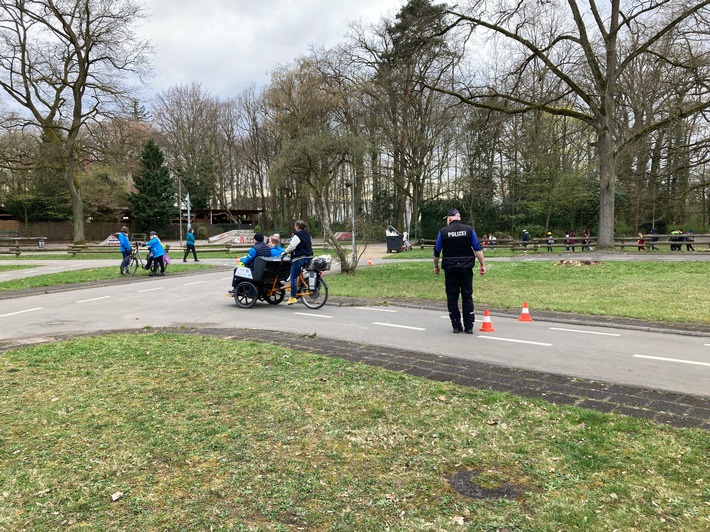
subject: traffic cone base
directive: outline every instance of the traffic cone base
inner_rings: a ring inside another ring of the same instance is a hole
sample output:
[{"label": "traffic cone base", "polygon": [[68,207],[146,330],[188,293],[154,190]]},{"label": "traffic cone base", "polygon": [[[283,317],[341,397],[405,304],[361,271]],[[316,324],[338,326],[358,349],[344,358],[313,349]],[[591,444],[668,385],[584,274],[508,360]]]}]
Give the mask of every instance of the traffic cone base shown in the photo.
[{"label": "traffic cone base", "polygon": [[369,266],[373,266],[373,262],[371,258],[368,258],[367,265]]},{"label": "traffic cone base", "polygon": [[485,308],[484,315],[482,325],[479,329],[479,331],[484,332],[495,332],[495,330],[492,326],[489,310]]},{"label": "traffic cone base", "polygon": [[529,322],[535,321],[531,318],[529,311],[528,304],[529,303],[525,302],[524,302],[521,314],[519,318],[518,317],[518,321]]}]

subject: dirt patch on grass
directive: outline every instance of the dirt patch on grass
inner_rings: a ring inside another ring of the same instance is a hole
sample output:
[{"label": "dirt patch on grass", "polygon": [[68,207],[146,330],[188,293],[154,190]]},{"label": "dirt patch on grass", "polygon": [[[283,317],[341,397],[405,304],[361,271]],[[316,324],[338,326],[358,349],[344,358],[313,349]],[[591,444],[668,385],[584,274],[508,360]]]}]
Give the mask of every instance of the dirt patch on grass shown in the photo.
[{"label": "dirt patch on grass", "polygon": [[507,482],[504,482],[495,487],[485,487],[477,480],[482,471],[475,471],[466,470],[459,471],[448,477],[447,480],[451,486],[456,492],[465,497],[475,499],[515,499],[524,493],[524,489]]}]

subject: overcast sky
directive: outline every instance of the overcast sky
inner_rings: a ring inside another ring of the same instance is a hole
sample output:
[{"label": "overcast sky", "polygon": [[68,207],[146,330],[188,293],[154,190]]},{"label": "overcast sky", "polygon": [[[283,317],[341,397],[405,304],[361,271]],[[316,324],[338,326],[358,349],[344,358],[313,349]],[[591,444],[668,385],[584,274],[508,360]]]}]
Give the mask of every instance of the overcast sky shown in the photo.
[{"label": "overcast sky", "polygon": [[311,47],[331,47],[343,41],[351,22],[375,23],[384,17],[392,18],[407,0],[148,0],[146,4],[152,17],[138,32],[153,43],[157,51],[154,57],[155,76],[150,81],[149,94],[154,95],[171,87],[199,82],[211,95],[224,99],[234,96],[250,85],[268,84],[270,71],[278,65],[290,63],[297,57],[308,53]]}]

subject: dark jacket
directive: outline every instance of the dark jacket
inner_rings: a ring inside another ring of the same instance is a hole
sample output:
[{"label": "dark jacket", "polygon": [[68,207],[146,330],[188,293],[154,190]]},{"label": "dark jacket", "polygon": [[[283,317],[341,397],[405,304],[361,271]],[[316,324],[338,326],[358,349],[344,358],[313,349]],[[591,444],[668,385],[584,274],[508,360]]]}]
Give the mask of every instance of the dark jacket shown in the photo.
[{"label": "dark jacket", "polygon": [[265,257],[269,257],[271,253],[268,245],[263,242],[256,242],[254,246],[250,249],[246,257],[241,258],[241,262],[245,265],[252,263],[256,256]]},{"label": "dark jacket", "polygon": [[301,229],[294,234],[299,238],[299,242],[297,246],[293,251],[291,255],[292,256],[292,260],[301,257],[309,257],[313,255],[312,246],[311,236],[305,229]]},{"label": "dark jacket", "polygon": [[453,220],[450,224],[440,230],[437,239],[434,250],[434,256],[439,257],[443,250],[442,268],[473,268],[475,264],[475,251],[482,251],[473,228],[464,224],[459,220]]}]

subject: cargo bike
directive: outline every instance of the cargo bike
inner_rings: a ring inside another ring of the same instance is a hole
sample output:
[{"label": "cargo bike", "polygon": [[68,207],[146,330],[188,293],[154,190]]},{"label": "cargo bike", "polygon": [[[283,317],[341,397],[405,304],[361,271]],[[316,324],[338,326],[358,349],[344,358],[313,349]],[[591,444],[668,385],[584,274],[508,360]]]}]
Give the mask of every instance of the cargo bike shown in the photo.
[{"label": "cargo bike", "polygon": [[[236,268],[232,281],[233,295],[236,304],[241,308],[251,308],[260,300],[273,305],[278,305],[284,300],[287,290],[290,290],[290,271],[291,263],[289,257],[255,257],[253,264],[253,269],[243,266]],[[331,262],[330,256],[322,256],[313,258],[306,262],[300,272],[297,282],[297,292],[294,296],[308,308],[317,309],[326,304],[328,297],[328,286],[323,276],[324,271],[330,270]]]}]

